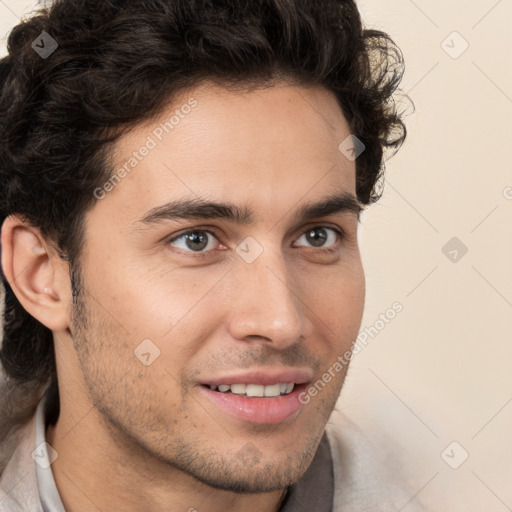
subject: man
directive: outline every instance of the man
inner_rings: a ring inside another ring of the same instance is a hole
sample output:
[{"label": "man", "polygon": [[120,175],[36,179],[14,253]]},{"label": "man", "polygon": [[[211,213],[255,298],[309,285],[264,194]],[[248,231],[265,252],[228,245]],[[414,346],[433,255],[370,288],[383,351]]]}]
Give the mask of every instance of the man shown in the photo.
[{"label": "man", "polygon": [[0,511],[266,511],[397,510],[414,497],[386,478],[360,440],[351,441],[350,430],[326,429],[346,375],[351,347],[360,327],[364,301],[364,277],[357,240],[359,211],[379,198],[375,187],[381,175],[384,148],[398,149],[406,135],[392,98],[403,73],[400,52],[383,32],[363,31],[354,1],[323,1],[59,0],[16,27],[9,36],[9,55],[0,62],[2,271],[5,281],[4,337],[0,355],[5,374]]}]

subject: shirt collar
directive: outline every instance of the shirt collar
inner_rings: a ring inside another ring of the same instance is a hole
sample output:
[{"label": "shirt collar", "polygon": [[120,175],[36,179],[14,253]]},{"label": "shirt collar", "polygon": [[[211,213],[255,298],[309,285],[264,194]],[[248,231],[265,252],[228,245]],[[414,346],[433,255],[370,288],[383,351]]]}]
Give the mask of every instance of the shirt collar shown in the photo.
[{"label": "shirt collar", "polygon": [[46,442],[45,437],[46,428],[45,415],[45,397],[39,403],[36,410],[35,427],[35,444],[34,457],[36,461],[36,476],[41,504],[44,512],[66,512],[57,489],[51,468],[51,464],[58,456],[57,452]]}]

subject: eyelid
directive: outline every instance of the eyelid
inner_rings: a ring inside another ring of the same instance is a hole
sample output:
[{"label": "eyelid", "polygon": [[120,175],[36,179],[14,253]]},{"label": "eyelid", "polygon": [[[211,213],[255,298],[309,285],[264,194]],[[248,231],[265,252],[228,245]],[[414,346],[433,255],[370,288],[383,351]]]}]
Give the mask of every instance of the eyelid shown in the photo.
[{"label": "eyelid", "polygon": [[308,231],[315,228],[328,228],[338,232],[340,235],[344,236],[346,233],[344,229],[340,226],[335,224],[324,223],[320,223],[316,222],[318,223],[313,223],[305,228],[302,232],[301,234],[303,234]]},{"label": "eyelid", "polygon": [[190,234],[196,232],[207,232],[217,237],[218,231],[216,228],[210,227],[205,227],[197,226],[199,227],[190,228],[186,229],[181,232],[172,235],[172,238],[167,238],[166,243],[169,243],[174,241],[184,236],[185,235]]}]

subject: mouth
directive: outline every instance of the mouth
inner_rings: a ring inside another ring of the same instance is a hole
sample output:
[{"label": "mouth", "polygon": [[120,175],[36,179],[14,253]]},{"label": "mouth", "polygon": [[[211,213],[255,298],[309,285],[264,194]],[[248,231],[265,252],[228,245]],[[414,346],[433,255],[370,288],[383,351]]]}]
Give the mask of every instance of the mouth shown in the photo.
[{"label": "mouth", "polygon": [[209,387],[212,391],[216,391],[222,393],[228,393],[250,397],[269,397],[271,398],[290,394],[295,389],[295,383],[277,383],[269,385],[255,384],[221,384],[217,386],[211,384]]},{"label": "mouth", "polygon": [[288,424],[295,420],[303,409],[303,405],[299,400],[300,393],[305,390],[313,375],[311,371],[285,370],[280,372],[253,371],[249,373],[220,377],[201,382],[198,387],[202,395],[214,408],[214,413],[225,415],[247,423],[264,424],[276,424],[284,422]]}]

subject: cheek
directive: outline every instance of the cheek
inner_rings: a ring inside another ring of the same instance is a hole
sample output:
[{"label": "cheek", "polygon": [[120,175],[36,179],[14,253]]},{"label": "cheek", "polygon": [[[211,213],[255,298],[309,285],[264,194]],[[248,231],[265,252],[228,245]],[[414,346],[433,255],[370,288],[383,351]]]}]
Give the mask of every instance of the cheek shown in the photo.
[{"label": "cheek", "polygon": [[[186,272],[180,269],[169,270],[164,272],[152,269],[142,272],[138,269],[130,269],[124,268],[111,277],[109,283],[103,283],[103,288],[111,308],[112,314],[129,334],[125,338],[133,351],[144,340],[149,339],[157,348],[146,342],[151,351],[158,353],[158,357],[151,366],[153,372],[161,366],[169,371],[175,379],[179,381],[179,374],[182,368],[186,368],[194,357],[204,346],[206,341],[215,338],[215,331],[221,326],[228,307],[216,285],[225,273],[211,269],[196,269]],[[147,353],[146,347],[139,350]],[[176,387],[176,381],[172,381],[172,386]],[[132,276],[129,280],[124,276]]]},{"label": "cheek", "polygon": [[[185,320],[201,298],[206,295],[218,279],[214,273],[197,272],[193,273],[171,267],[162,271],[162,267],[156,267],[144,262],[129,262],[118,261],[112,264],[107,261],[100,272],[95,272],[88,278],[91,293],[110,314],[129,332],[139,337],[164,336]],[[89,268],[96,268],[93,261]]]},{"label": "cheek", "polygon": [[[323,340],[330,340],[326,347],[320,347],[315,351],[323,350],[324,360],[331,366],[339,356],[349,361],[345,356],[347,352],[351,351],[353,344],[357,338],[361,324],[363,314],[365,293],[364,275],[361,271],[358,275],[353,274],[348,278],[333,279],[322,295],[318,299],[319,303],[318,316],[322,319],[317,324],[319,330],[324,333]],[[349,365],[344,365],[343,371],[336,373],[336,378],[340,387]]]},{"label": "cheek", "polygon": [[319,324],[324,323],[330,335],[345,338],[350,335],[357,335],[362,318],[365,298],[365,280],[362,265],[356,262],[349,267],[342,267],[309,277],[305,277],[302,286],[305,291],[303,301],[317,315]]}]

